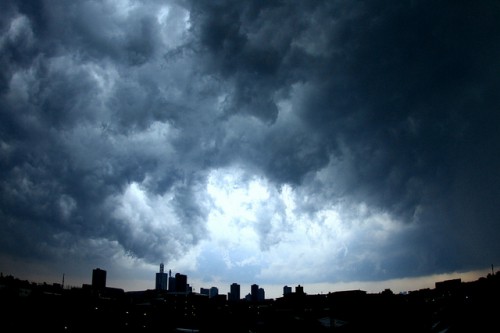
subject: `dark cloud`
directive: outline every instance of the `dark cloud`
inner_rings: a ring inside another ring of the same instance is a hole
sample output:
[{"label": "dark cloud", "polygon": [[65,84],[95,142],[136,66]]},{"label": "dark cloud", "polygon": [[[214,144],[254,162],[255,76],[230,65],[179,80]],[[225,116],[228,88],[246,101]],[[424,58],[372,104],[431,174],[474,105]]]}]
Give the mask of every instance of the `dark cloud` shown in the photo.
[{"label": "dark cloud", "polygon": [[[495,59],[500,51],[496,18],[499,9],[491,2],[474,5],[462,3],[430,2],[389,4],[382,2],[348,4],[349,3],[316,3],[307,7],[281,4],[255,10],[243,5],[226,11],[223,6],[201,9],[193,25],[201,24],[200,41],[215,58],[210,64],[211,70],[234,82],[231,104],[234,113],[250,114],[266,121],[276,122],[276,99],[292,94],[293,108],[307,130],[302,137],[296,128],[287,128],[288,133],[272,132],[260,157],[265,174],[280,183],[300,184],[306,175],[322,169],[330,158],[343,172],[341,183],[323,184],[311,190],[333,194],[332,201],[340,195],[367,202],[395,215],[403,222],[423,223],[430,233],[436,232],[440,235],[421,250],[431,255],[436,247],[455,248],[472,267],[477,261],[478,243],[466,240],[472,227],[478,239],[488,239],[494,221],[498,219],[497,172],[499,161],[495,154],[499,141],[498,97],[493,93],[499,86],[499,66]],[[437,266],[458,269],[452,250],[436,256]],[[300,152],[304,142],[312,148],[309,154]],[[493,260],[495,250],[489,249],[484,254]],[[337,186],[337,191],[324,191],[324,186]],[[292,61],[299,54],[309,61]],[[295,85],[304,85],[294,94],[291,89]]]},{"label": "dark cloud", "polygon": [[[164,9],[162,2],[130,3],[7,1],[0,17],[0,183],[1,251],[12,256],[53,258],[61,248],[76,254],[77,244],[88,248],[81,254],[95,260],[92,250],[109,247],[150,263],[178,258],[206,237],[210,203],[205,194],[210,171],[237,166],[249,174],[265,178],[278,191],[289,184],[299,196],[297,211],[318,219],[318,212],[333,205],[363,203],[405,225],[415,225],[415,232],[374,247],[388,253],[377,275],[374,261],[362,262],[363,271],[348,267],[343,273],[377,279],[481,267],[499,258],[495,237],[499,215],[499,131],[500,43],[499,7],[493,0],[476,3],[423,1],[419,2],[283,1],[179,1]],[[290,229],[282,203],[274,203],[281,222],[279,231],[266,220],[274,216],[266,208],[258,213],[261,248],[267,250],[280,243]],[[165,208],[163,219],[152,213]]]},{"label": "dark cloud", "polygon": [[[10,4],[11,11],[4,13],[2,49],[7,51],[3,60],[8,88],[4,89],[1,102],[2,182],[2,213],[4,217],[2,246],[5,251],[28,256],[35,252],[41,257],[51,257],[54,251],[79,238],[118,240],[131,255],[157,261],[166,253],[157,249],[163,240],[150,242],[150,253],[141,247],[148,242],[137,244],[130,242],[128,234],[123,234],[120,222],[114,219],[105,200],[122,192],[129,183],[141,181],[158,166],[157,156],[152,156],[145,146],[150,143],[140,137],[141,131],[149,128],[154,121],[166,121],[169,112],[176,112],[161,96],[154,83],[146,74],[136,77],[127,77],[128,68],[143,65],[155,55],[158,36],[153,13],[139,13],[131,20],[120,22],[112,8],[88,2],[68,6],[63,2],[45,6],[41,1],[19,5]],[[180,219],[190,223],[197,221],[196,212],[187,199],[191,185],[184,185],[175,196]],[[177,179],[168,181],[170,170],[165,170],[166,175],[159,179],[170,189]],[[63,232],[64,238],[57,237]]]}]

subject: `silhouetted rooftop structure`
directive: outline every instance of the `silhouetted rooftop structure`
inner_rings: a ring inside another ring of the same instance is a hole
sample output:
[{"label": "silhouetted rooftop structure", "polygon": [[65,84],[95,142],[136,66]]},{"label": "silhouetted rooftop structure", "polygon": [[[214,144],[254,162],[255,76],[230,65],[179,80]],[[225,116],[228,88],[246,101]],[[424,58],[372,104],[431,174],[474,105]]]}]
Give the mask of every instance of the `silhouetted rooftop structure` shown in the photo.
[{"label": "silhouetted rooftop structure", "polygon": [[93,270],[92,277],[92,287],[95,289],[102,289],[106,287],[106,276],[107,272],[106,271],[99,268],[97,268]]}]

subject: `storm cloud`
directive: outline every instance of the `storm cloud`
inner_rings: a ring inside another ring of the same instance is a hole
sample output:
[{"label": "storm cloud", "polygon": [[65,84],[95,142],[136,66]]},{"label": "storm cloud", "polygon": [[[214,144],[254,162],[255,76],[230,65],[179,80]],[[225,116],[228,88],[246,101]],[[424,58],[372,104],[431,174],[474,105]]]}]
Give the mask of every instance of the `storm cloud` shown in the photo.
[{"label": "storm cloud", "polygon": [[378,280],[477,269],[499,262],[500,135],[500,8],[495,1],[466,2],[462,1],[168,1],[7,1],[0,15],[0,249],[4,262],[0,267],[8,272],[8,261],[38,261],[63,266],[74,260],[90,267],[125,261],[155,266],[161,261],[202,278],[286,283],[291,272],[307,282]]}]

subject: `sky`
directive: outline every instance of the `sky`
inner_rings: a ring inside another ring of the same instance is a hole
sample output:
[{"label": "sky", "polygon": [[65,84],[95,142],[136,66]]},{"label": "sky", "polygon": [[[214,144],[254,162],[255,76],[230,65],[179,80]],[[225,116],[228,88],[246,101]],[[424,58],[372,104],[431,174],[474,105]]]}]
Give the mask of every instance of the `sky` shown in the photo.
[{"label": "sky", "polygon": [[90,283],[94,267],[107,270],[107,285],[128,290],[154,289],[154,275],[163,261],[166,270],[185,274],[195,290],[216,286],[225,293],[233,281],[242,285],[242,297],[254,283],[267,287],[266,297],[279,297],[283,286],[302,285],[310,293],[347,289],[414,290],[445,277],[477,278],[500,264],[500,4],[496,1],[351,1],[345,0],[277,1],[182,0],[24,1],[4,0],[0,18],[0,272],[35,281],[60,282],[64,273],[67,286]]}]

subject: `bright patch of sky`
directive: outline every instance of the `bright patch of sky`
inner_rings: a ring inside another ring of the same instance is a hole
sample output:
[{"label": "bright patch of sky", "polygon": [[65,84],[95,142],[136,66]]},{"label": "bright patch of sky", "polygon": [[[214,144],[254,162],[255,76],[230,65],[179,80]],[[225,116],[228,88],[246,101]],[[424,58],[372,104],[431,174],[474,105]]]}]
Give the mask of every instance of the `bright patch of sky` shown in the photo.
[{"label": "bright patch of sky", "polygon": [[[405,227],[395,221],[387,214],[371,209],[362,203],[345,207],[341,205],[326,207],[314,214],[305,214],[300,206],[301,202],[293,188],[287,185],[278,189],[264,178],[246,174],[241,168],[226,168],[212,171],[208,178],[206,191],[210,205],[207,224],[208,237],[196,246],[197,250],[190,251],[190,260],[197,260],[196,268],[207,281],[219,279],[223,275],[228,282],[254,283],[277,283],[281,281],[325,281],[340,273],[345,264],[349,262],[355,264],[366,260],[375,261],[380,260],[371,252],[377,248],[388,238],[404,231]],[[247,276],[243,281],[238,281],[237,277]],[[192,253],[198,253],[199,257],[193,258]]]}]

